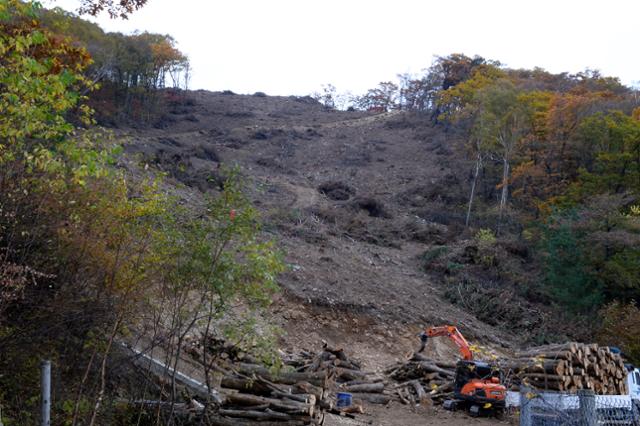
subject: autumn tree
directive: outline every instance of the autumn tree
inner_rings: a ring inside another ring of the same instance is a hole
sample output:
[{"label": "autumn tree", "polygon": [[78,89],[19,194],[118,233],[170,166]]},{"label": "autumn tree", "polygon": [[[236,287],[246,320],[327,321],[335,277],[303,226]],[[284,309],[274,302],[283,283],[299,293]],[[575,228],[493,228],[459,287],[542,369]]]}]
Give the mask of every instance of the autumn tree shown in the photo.
[{"label": "autumn tree", "polygon": [[357,98],[356,103],[359,109],[370,111],[386,112],[398,108],[398,102],[399,90],[398,85],[392,82],[381,82],[376,88],[370,89],[363,95]]},{"label": "autumn tree", "polygon": [[111,18],[118,18],[126,19],[130,14],[144,6],[147,2],[147,0],[82,0],[79,10],[80,14],[89,14],[95,16],[104,11],[108,13]]},{"label": "autumn tree", "polygon": [[110,111],[109,105],[113,105],[114,114],[139,119],[152,116],[159,102],[159,89],[170,87],[177,89],[187,88],[190,72],[189,60],[177,47],[177,43],[171,36],[146,32],[127,35],[116,33],[106,33],[96,24],[89,22],[61,9],[46,10],[40,9],[37,13],[46,28],[56,34],[69,37],[76,44],[85,48],[93,60],[83,73],[94,83],[100,83],[101,89],[92,93],[92,98],[103,105],[99,112],[99,117],[107,116]]},{"label": "autumn tree", "polygon": [[[4,420],[12,424],[31,424],[37,401],[37,364],[42,357],[51,358],[56,366],[58,385],[53,406],[56,418],[65,424],[112,424],[109,372],[116,346],[134,330],[143,333],[147,324],[142,323],[141,312],[164,313],[167,305],[178,306],[188,290],[200,291],[203,303],[188,306],[204,318],[214,310],[211,329],[219,327],[214,320],[234,301],[243,298],[248,305],[259,307],[268,304],[276,287],[275,277],[283,268],[273,244],[258,238],[259,226],[257,215],[243,194],[242,187],[230,173],[222,191],[209,204],[202,215],[182,212],[158,178],[143,171],[132,173],[115,166],[122,150],[111,134],[93,127],[90,109],[83,105],[84,92],[93,88],[85,73],[91,62],[87,50],[39,23],[39,5],[13,0],[0,0],[0,348],[0,403]],[[166,54],[148,74],[127,77],[139,85],[158,80],[158,69],[173,58]],[[172,338],[187,329],[183,321],[164,330]],[[151,46],[148,38],[142,37],[142,45]],[[194,311],[175,311],[179,315]]]},{"label": "autumn tree", "polygon": [[528,129],[525,110],[519,98],[519,93],[515,86],[508,80],[503,79],[478,91],[474,100],[477,110],[474,127],[476,138],[481,142],[477,142],[478,150],[486,149],[495,154],[500,160],[502,164],[502,178],[499,185],[501,192],[499,204],[500,217],[502,217],[507,204],[509,193],[510,172],[518,144]]}]

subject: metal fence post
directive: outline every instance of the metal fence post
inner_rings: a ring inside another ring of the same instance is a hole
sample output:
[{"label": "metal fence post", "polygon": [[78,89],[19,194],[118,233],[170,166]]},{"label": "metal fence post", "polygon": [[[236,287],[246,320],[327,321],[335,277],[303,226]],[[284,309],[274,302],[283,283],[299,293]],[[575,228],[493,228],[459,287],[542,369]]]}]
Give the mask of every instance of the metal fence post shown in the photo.
[{"label": "metal fence post", "polygon": [[594,391],[590,390],[578,390],[579,405],[580,409],[581,425],[588,426],[597,426],[598,422],[596,407],[596,399]]},{"label": "metal fence post", "polygon": [[50,410],[51,402],[50,398],[51,384],[51,363],[48,359],[41,362],[41,426],[50,426]]},{"label": "metal fence post", "polygon": [[531,412],[530,401],[527,395],[529,389],[522,387],[520,391],[520,405],[519,426],[531,426],[532,421],[531,416]]}]

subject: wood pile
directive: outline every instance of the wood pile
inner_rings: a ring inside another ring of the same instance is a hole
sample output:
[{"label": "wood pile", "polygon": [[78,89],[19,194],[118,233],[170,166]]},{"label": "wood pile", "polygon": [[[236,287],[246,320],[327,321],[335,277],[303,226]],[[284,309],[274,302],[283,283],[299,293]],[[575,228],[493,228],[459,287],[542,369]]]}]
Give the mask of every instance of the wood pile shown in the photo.
[{"label": "wood pile", "polygon": [[357,361],[348,357],[342,348],[334,348],[323,342],[322,350],[315,354],[308,352],[303,352],[295,357],[285,358],[285,364],[294,367],[298,372],[313,373],[325,372],[330,379],[328,386],[331,399],[334,403],[338,392],[347,392],[352,394],[353,404],[352,408],[338,410],[331,406],[331,412],[363,412],[362,401],[375,404],[388,404],[394,397],[386,393],[386,388],[383,377],[370,372],[361,371],[361,364]]},{"label": "wood pile", "polygon": [[580,389],[589,389],[600,395],[615,394],[628,394],[626,382],[627,372],[620,356],[610,352],[609,347],[601,347],[596,344],[567,343],[562,344],[533,347],[515,354],[515,358],[505,362],[502,367],[505,372],[510,370],[513,374],[512,389],[517,388],[520,384],[529,386],[537,389],[574,392]]},{"label": "wood pile", "polygon": [[[385,394],[385,386],[383,378],[362,370],[359,362],[348,357],[343,349],[330,347],[326,342],[318,353],[304,352],[282,356],[284,365],[281,371],[274,372],[255,362],[250,355],[233,352],[223,345],[216,345],[218,353],[213,354],[219,362],[215,368],[219,383],[219,389],[222,400],[212,415],[207,413],[207,423],[215,425],[242,425],[254,422],[283,425],[319,425],[323,423],[325,412],[350,416],[364,412],[362,401],[372,403],[385,404],[392,400],[392,396]],[[338,392],[348,392],[352,394],[353,404],[349,407],[337,409],[336,404],[336,396]],[[202,354],[193,358],[202,359]]]},{"label": "wood pile", "polygon": [[291,371],[285,366],[280,372],[274,372],[261,365],[243,362],[224,364],[220,385],[220,390],[223,400],[216,413],[220,425],[227,421],[231,424],[240,424],[266,421],[281,425],[322,425],[325,412],[334,408],[328,389],[333,380],[329,370],[308,371]]},{"label": "wood pile", "polygon": [[398,398],[405,404],[433,403],[440,404],[445,400],[453,397],[454,379],[456,366],[454,362],[437,360],[433,360],[415,352],[407,361],[395,365],[385,370],[385,372],[391,380],[395,382],[393,389]]}]

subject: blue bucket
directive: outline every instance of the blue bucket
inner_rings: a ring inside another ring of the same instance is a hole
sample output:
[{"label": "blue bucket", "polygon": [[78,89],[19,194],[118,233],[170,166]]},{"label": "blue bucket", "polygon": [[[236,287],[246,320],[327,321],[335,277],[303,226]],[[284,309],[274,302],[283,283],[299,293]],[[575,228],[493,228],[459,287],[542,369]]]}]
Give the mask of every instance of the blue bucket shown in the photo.
[{"label": "blue bucket", "polygon": [[339,392],[338,394],[337,392],[337,408],[339,408],[348,407],[352,405],[352,394],[350,393]]}]

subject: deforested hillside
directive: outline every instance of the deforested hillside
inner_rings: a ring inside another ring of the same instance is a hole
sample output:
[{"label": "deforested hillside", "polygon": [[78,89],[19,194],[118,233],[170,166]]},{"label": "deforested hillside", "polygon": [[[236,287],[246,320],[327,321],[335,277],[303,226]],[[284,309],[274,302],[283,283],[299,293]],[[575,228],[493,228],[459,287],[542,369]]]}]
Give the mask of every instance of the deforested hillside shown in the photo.
[{"label": "deforested hillside", "polygon": [[[184,101],[169,108],[160,121],[144,129],[118,129],[127,138],[126,151],[142,165],[158,168],[191,192],[216,192],[219,188],[222,167],[236,165],[249,183],[251,198],[260,211],[265,235],[276,239],[285,252],[288,271],[281,276],[285,299],[336,312],[345,319],[338,328],[351,329],[350,314],[366,315],[372,321],[399,329],[433,323],[457,323],[469,328],[468,333],[496,343],[532,340],[543,335],[548,324],[541,319],[553,312],[512,285],[516,281],[523,286],[539,279],[538,265],[515,233],[491,248],[517,278],[509,282],[491,265],[484,265],[477,250],[485,243],[476,235],[483,225],[465,228],[465,205],[469,183],[469,170],[458,132],[434,125],[427,115],[408,111],[394,111],[382,113],[346,112],[329,109],[310,98],[200,92],[184,94]],[[518,340],[511,333],[518,329]],[[568,332],[559,328],[557,334]]]},{"label": "deforested hillside", "polygon": [[[572,392],[586,389],[605,395],[628,392],[625,362],[640,362],[638,339],[640,284],[640,99],[638,90],[595,71],[556,74],[540,69],[514,69],[490,59],[458,53],[435,57],[429,69],[383,82],[360,95],[339,94],[332,84],[309,96],[275,96],[189,89],[193,69],[172,36],[148,32],[113,33],[62,9],[46,10],[37,2],[0,0],[0,425],[45,424],[64,425],[332,425],[364,421],[382,425],[466,425],[468,416],[443,410],[470,401],[469,413],[489,416],[476,424],[494,424],[503,412],[508,389],[527,397],[526,388]],[[81,12],[126,17],[146,5],[146,0],[82,0]],[[480,383],[490,403],[474,388],[462,398],[463,386]]]}]

